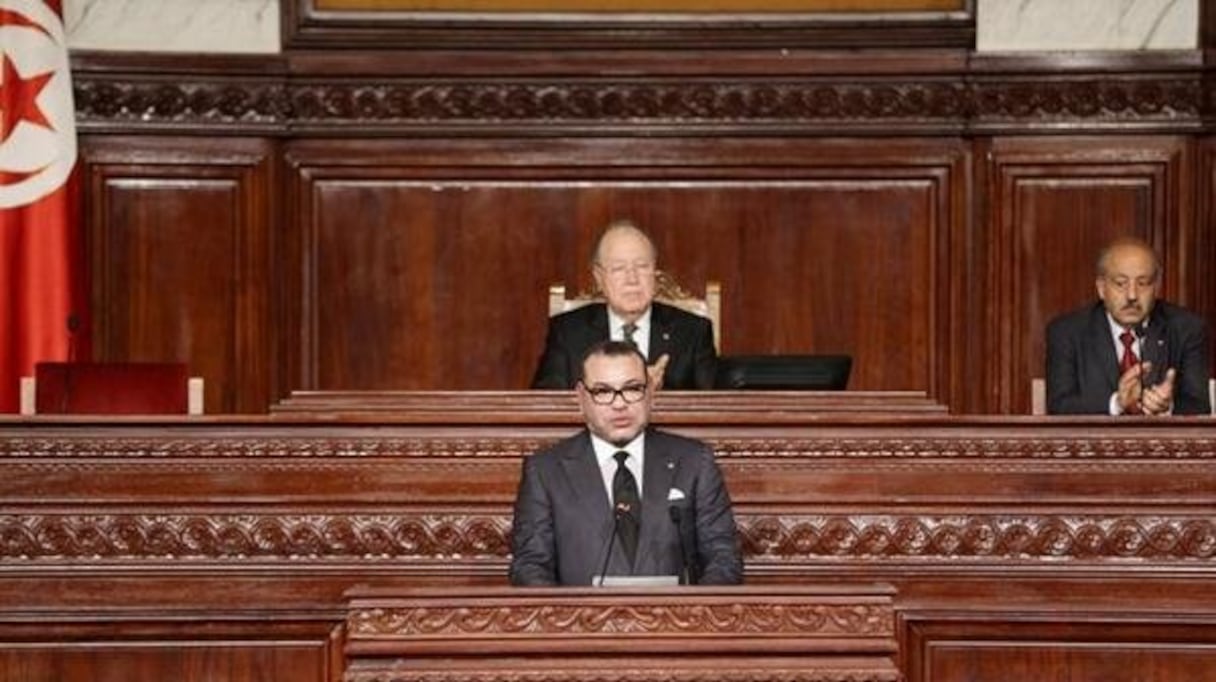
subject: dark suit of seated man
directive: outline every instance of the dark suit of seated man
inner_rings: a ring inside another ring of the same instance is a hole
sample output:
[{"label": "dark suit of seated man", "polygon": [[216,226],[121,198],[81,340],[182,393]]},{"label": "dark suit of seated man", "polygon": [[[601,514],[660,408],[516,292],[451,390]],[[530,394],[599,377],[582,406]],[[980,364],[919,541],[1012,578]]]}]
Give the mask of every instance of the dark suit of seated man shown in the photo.
[{"label": "dark suit of seated man", "polygon": [[593,276],[606,302],[587,305],[551,318],[544,349],[531,384],[532,388],[572,388],[580,370],[579,365],[586,350],[597,342],[609,339],[633,341],[649,360],[652,388],[687,389],[709,389],[713,387],[717,358],[713,340],[712,323],[706,318],[654,301],[657,289],[656,249],[650,239],[632,223],[621,221],[609,226],[599,240],[592,262]]},{"label": "dark suit of seated man", "polygon": [[525,459],[514,509],[510,582],[515,585],[592,585],[594,576],[668,576],[690,574],[692,584],[736,584],[742,582],[742,561],[730,499],[711,449],[702,442],[648,428],[652,399],[644,359],[632,345],[608,340],[590,348],[576,390],[587,429]]},{"label": "dark suit of seated man", "polygon": [[1210,374],[1208,331],[1203,319],[1183,308],[1155,299],[1161,279],[1160,262],[1152,248],[1138,239],[1120,238],[1104,248],[1099,257],[1095,284],[1100,301],[1052,320],[1047,329],[1047,394],[1049,414],[1134,414],[1153,415],[1210,414],[1207,385]]}]

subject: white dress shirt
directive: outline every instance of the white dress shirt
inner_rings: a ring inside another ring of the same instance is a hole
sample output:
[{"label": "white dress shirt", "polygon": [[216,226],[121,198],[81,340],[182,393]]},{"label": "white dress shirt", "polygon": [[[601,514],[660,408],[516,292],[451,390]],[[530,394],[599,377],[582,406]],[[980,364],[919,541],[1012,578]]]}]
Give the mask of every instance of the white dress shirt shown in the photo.
[{"label": "white dress shirt", "polygon": [[[651,311],[649,307],[634,323],[636,327],[633,338],[638,349],[644,358],[649,358],[649,344],[651,324]],[[608,310],[610,339],[616,341],[625,341],[624,329],[625,321],[610,309]]]},{"label": "white dress shirt", "polygon": [[600,470],[610,506],[613,499],[613,481],[618,465],[614,457],[616,452],[623,450],[630,454],[625,463],[626,467],[633,475],[637,483],[639,496],[643,491],[644,431],[624,446],[619,447],[592,434],[591,441]]}]

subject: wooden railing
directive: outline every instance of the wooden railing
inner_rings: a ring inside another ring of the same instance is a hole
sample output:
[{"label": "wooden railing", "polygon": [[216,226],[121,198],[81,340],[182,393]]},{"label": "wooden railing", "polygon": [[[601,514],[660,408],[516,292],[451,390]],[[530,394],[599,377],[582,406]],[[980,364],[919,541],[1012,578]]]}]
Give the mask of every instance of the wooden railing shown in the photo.
[{"label": "wooden railing", "polygon": [[[117,669],[124,679],[244,680],[273,679],[339,680],[361,645],[348,626],[357,597],[442,585],[468,597],[505,587],[511,507],[521,458],[578,428],[565,397],[537,395],[553,404],[498,414],[484,395],[466,410],[280,413],[266,418],[7,419],[0,430],[0,680],[96,679]],[[659,411],[665,428],[708,440],[717,453],[734,502],[750,587],[772,591],[882,582],[892,587],[900,670],[909,682],[982,679],[1037,680],[1070,675],[1089,679],[1202,680],[1216,659],[1216,419],[961,417],[932,414],[773,414],[749,405],[719,422],[687,405]],[[759,667],[751,679],[772,679]]]}]

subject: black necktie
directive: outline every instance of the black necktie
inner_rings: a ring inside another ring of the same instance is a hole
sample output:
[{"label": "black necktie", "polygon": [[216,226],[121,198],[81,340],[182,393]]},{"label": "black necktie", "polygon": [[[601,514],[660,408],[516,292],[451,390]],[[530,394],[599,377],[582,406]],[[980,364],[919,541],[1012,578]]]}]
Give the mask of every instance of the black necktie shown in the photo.
[{"label": "black necktie", "polygon": [[634,337],[634,335],[637,330],[637,324],[630,322],[623,325],[622,329],[624,337],[624,341],[637,347],[637,343]]},{"label": "black necktie", "polygon": [[631,565],[634,563],[637,548],[640,511],[640,497],[636,480],[625,463],[630,454],[625,451],[619,451],[614,454],[618,466],[613,478],[613,499],[614,513],[618,518],[616,525],[619,531],[620,540]]}]

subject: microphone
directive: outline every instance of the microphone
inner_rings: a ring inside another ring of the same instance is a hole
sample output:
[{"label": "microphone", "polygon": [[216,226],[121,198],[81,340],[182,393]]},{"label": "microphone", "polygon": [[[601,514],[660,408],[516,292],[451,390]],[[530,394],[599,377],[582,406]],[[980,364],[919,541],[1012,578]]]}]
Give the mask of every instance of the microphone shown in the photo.
[{"label": "microphone", "polygon": [[619,532],[621,519],[623,515],[629,513],[629,505],[622,503],[617,503],[614,508],[613,513],[613,517],[612,530],[605,549],[599,573],[599,579],[595,586],[599,587],[603,586],[611,555],[615,540]]},{"label": "microphone", "polygon": [[70,313],[65,321],[68,334],[68,351],[63,378],[63,386],[60,397],[59,413],[64,414],[68,412],[73,385],[73,366],[75,362],[77,353],[77,335],[80,325],[80,317],[75,313]]},{"label": "microphone", "polygon": [[1139,401],[1141,413],[1144,413],[1144,395],[1149,383],[1147,374],[1144,369],[1143,365],[1148,359],[1147,326],[1146,321],[1142,321],[1132,327],[1132,331],[1138,342],[1140,351],[1140,361],[1141,365],[1139,369],[1140,396]]},{"label": "microphone", "polygon": [[680,572],[680,584],[689,585],[699,584],[700,574],[697,558],[695,531],[695,523],[688,517],[692,510],[687,499],[672,500],[668,508],[670,519],[676,524],[681,557],[682,568]]}]

